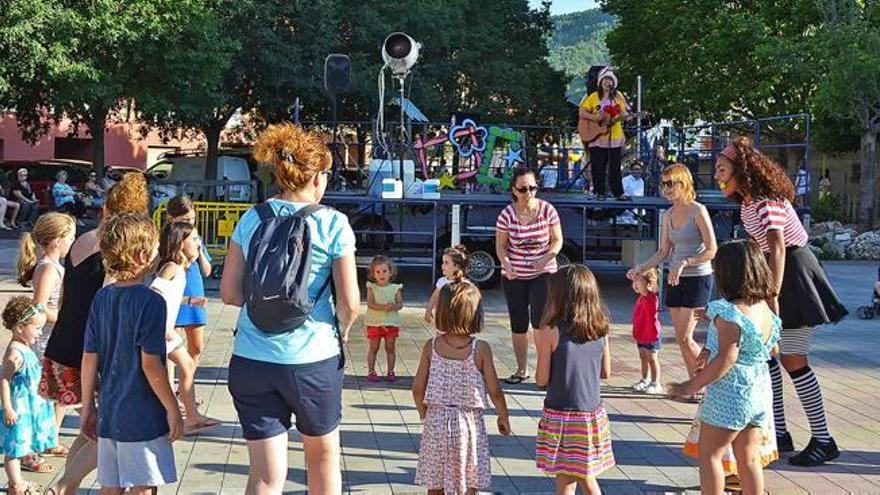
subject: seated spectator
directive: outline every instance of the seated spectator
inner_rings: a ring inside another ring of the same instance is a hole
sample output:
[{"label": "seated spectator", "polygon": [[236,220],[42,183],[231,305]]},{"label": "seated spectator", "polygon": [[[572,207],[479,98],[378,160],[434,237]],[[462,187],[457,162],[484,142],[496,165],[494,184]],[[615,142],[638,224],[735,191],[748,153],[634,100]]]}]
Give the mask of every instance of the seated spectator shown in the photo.
[{"label": "seated spectator", "polygon": [[[8,199],[6,197],[4,189],[2,185],[0,185],[0,230],[10,230],[20,228],[15,223],[20,207],[19,203]],[[6,223],[6,213],[9,212],[10,219],[8,225]]]},{"label": "seated spectator", "polygon": [[28,176],[28,170],[24,168],[19,168],[16,173],[16,179],[10,188],[10,194],[7,199],[12,200],[20,205],[19,217],[22,224],[26,227],[31,227],[35,224],[36,220],[39,215],[39,203],[33,190],[27,180]]},{"label": "seated spectator", "polygon": [[[643,174],[642,165],[638,162],[634,162],[630,167],[629,174],[622,179],[622,183],[624,195],[631,197],[641,197],[645,195],[645,182],[641,175]],[[643,210],[628,210],[618,216],[617,223],[622,224],[633,225],[637,223],[636,212],[640,215],[644,214]]]},{"label": "seated spectator", "polygon": [[67,182],[68,174],[64,171],[59,171],[56,175],[57,182],[52,186],[52,193],[54,200],[56,210],[73,215],[77,219],[77,223],[82,223],[78,220],[82,215],[84,211],[84,206],[81,194],[77,193]]},{"label": "seated spectator", "polygon": [[85,203],[89,206],[101,208],[104,204],[106,191],[97,181],[97,173],[93,171],[90,172],[87,180],[83,187],[84,191]]}]

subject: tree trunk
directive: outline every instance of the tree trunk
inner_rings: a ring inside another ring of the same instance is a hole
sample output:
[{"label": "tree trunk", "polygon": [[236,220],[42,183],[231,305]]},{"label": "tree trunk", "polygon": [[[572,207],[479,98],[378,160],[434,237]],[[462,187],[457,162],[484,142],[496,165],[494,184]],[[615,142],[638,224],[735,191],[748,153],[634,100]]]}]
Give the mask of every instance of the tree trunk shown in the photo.
[{"label": "tree trunk", "polygon": [[872,228],[876,217],[876,193],[875,189],[876,175],[876,162],[877,132],[873,130],[869,130],[863,134],[861,139],[860,160],[860,194],[859,223],[868,228]]},{"label": "tree trunk", "polygon": [[96,173],[98,177],[103,177],[105,168],[105,136],[106,112],[97,111],[96,116],[88,121],[89,131],[92,137],[93,155],[93,169]]},{"label": "tree trunk", "polygon": [[205,133],[207,144],[206,156],[205,177],[206,180],[212,180],[217,178],[218,164],[218,155],[220,136],[224,125],[217,125],[213,124],[202,131]]}]

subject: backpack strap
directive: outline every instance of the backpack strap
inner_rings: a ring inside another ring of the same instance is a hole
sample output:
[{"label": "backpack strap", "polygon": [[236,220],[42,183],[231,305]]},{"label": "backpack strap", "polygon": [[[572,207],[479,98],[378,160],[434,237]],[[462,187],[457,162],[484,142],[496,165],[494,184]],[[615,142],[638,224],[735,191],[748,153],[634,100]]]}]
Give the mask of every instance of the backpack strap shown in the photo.
[{"label": "backpack strap", "polygon": [[310,204],[301,208],[293,214],[301,218],[306,218],[310,216],[317,211],[326,207],[320,204]]},{"label": "backpack strap", "polygon": [[260,219],[261,223],[276,216],[275,212],[269,202],[264,202],[256,205],[255,209]]}]

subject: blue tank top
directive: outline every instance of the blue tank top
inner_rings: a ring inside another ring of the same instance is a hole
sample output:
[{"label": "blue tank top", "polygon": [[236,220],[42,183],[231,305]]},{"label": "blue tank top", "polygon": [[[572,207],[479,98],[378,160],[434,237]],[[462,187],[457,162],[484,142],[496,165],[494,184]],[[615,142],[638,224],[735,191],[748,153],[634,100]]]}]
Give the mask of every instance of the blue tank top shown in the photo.
[{"label": "blue tank top", "polygon": [[567,322],[558,324],[559,336],[558,347],[552,352],[550,375],[544,407],[556,410],[573,410],[587,412],[593,412],[601,406],[600,386],[602,359],[605,347],[605,339],[601,338],[593,341],[575,341],[569,333],[569,326]]}]

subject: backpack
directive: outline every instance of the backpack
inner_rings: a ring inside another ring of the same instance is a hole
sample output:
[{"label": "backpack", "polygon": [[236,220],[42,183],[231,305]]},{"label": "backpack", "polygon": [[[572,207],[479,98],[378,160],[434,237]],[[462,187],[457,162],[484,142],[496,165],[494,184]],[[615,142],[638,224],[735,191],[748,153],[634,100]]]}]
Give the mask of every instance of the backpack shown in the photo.
[{"label": "backpack", "polygon": [[[257,328],[266,334],[279,334],[291,332],[304,323],[312,311],[315,300],[310,299],[308,292],[308,279],[310,272],[311,233],[306,221],[307,217],[324,207],[320,205],[307,205],[291,215],[277,216],[269,203],[262,203],[255,207],[260,219],[260,223],[250,240],[244,283],[245,304],[248,316]],[[316,300],[320,299],[332,280],[332,272],[319,291]]]}]

